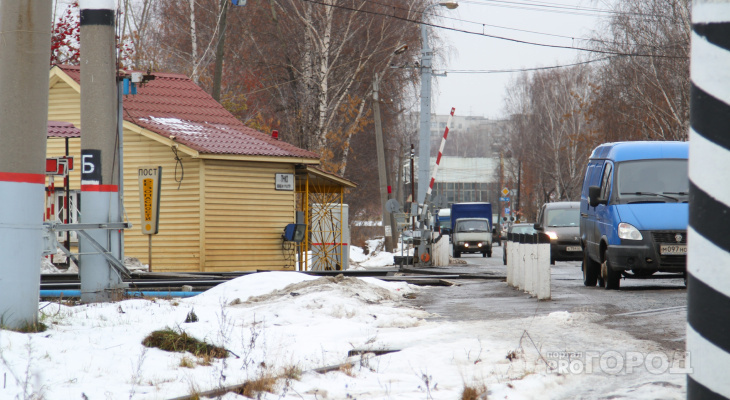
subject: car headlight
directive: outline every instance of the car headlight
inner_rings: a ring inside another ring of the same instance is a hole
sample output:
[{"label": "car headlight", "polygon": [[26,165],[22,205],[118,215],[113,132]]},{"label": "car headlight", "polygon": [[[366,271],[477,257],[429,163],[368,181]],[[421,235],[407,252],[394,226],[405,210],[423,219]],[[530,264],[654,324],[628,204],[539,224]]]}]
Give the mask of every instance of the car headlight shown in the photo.
[{"label": "car headlight", "polygon": [[464,247],[468,248],[469,247],[469,243],[464,243]]},{"label": "car headlight", "polygon": [[556,232],[550,231],[546,231],[545,234],[547,234],[550,239],[553,240],[557,240],[558,238],[558,236]]},{"label": "car headlight", "polygon": [[478,245],[478,247],[482,247],[483,243],[479,242]]},{"label": "car headlight", "polygon": [[642,240],[643,237],[637,228],[630,224],[626,223],[620,223],[618,226],[618,234],[619,238],[623,239],[634,240]]}]

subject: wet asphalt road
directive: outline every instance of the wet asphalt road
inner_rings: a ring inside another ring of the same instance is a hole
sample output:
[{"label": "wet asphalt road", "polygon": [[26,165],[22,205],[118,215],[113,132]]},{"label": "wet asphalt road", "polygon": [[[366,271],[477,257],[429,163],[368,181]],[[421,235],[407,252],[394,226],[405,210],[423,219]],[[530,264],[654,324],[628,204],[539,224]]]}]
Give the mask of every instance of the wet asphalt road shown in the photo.
[{"label": "wet asphalt road", "polygon": [[[507,286],[505,280],[459,280],[460,286],[429,287],[413,300],[413,304],[439,316],[433,319],[460,320],[477,320],[522,318],[559,311],[596,313],[605,317],[600,323],[607,327],[625,331],[637,338],[656,341],[666,349],[683,351],[685,347],[686,307],[686,290],[682,279],[622,279],[620,290],[608,290],[598,287],[584,287],[579,262],[557,262],[551,269],[552,301],[540,301],[521,291]],[[467,263],[433,269],[447,273],[488,273],[506,276],[506,267],[502,262],[502,246],[494,246],[492,258],[484,258],[480,255],[465,255],[460,259]]]}]

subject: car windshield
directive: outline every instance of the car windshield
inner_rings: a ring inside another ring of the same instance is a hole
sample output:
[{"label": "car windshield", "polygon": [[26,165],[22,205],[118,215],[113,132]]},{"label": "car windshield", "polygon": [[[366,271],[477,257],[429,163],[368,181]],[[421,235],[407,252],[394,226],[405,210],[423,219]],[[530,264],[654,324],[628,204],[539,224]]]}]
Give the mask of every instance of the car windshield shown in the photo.
[{"label": "car windshield", "polygon": [[547,227],[562,227],[579,226],[579,218],[580,216],[578,208],[569,208],[565,209],[551,209],[547,210]]},{"label": "car windshield", "polygon": [[523,226],[513,226],[512,229],[512,233],[523,234],[534,234],[535,232],[534,227],[532,226],[525,225]]},{"label": "car windshield", "polygon": [[457,232],[484,232],[489,231],[489,227],[487,221],[479,220],[467,220],[465,221],[459,221],[456,226]]},{"label": "car windshield", "polygon": [[617,196],[625,202],[686,202],[689,190],[688,167],[688,161],[683,159],[658,159],[654,160],[628,161],[618,164],[616,182],[619,192]]}]

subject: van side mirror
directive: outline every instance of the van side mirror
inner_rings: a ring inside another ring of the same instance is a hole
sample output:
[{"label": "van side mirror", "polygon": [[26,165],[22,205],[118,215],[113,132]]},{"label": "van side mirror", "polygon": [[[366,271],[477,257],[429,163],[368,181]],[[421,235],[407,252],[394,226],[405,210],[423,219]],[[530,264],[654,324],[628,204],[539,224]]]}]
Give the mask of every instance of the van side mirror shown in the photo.
[{"label": "van side mirror", "polygon": [[540,224],[538,223],[534,223],[533,228],[536,230],[540,230],[542,229]]},{"label": "van side mirror", "polygon": [[599,200],[600,193],[601,189],[599,186],[590,186],[588,189],[589,200],[589,204],[591,207],[595,207],[600,204],[607,204],[607,200]]}]

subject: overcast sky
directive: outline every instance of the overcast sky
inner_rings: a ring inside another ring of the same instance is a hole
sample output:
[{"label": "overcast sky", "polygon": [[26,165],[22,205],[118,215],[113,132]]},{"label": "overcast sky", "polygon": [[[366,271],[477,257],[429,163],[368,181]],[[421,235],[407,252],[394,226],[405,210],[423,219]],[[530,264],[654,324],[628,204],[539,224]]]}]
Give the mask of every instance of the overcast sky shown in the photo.
[{"label": "overcast sky", "polygon": [[[596,11],[608,9],[605,1],[573,0],[460,0],[456,10],[443,10],[443,17],[435,23],[457,29],[545,44],[564,46],[583,46],[587,43],[574,41],[570,38],[587,37],[591,32],[598,29],[609,13]],[[475,35],[440,29],[437,33],[447,40],[451,56],[447,61],[446,70],[497,70],[541,67],[575,63],[579,54],[585,59],[591,54],[581,51],[551,48],[518,43]],[[496,118],[503,116],[503,101],[506,85],[519,73],[451,73],[446,77],[434,78],[434,99],[432,113],[447,114],[452,106],[456,108],[456,114],[481,116]],[[495,28],[490,24],[512,29]],[[544,34],[524,32],[518,30],[539,32]]]},{"label": "overcast sky", "polygon": [[[437,61],[435,67],[439,72],[450,71],[446,77],[434,77],[433,82],[433,99],[432,113],[445,115],[455,106],[457,115],[471,115],[498,118],[503,116],[503,101],[506,85],[520,73],[457,73],[456,70],[508,70],[570,64],[576,62],[579,55],[585,59],[591,56],[589,52],[543,47],[438,28],[434,28],[447,47],[435,50],[447,56],[446,64]],[[442,9],[443,17],[436,20],[436,25],[472,32],[544,44],[562,46],[585,46],[586,42],[575,41],[570,38],[587,37],[593,31],[599,29],[601,22],[611,14],[605,11],[613,0],[458,0],[459,6],[456,10]],[[74,0],[55,0],[60,12],[64,6]]]}]

